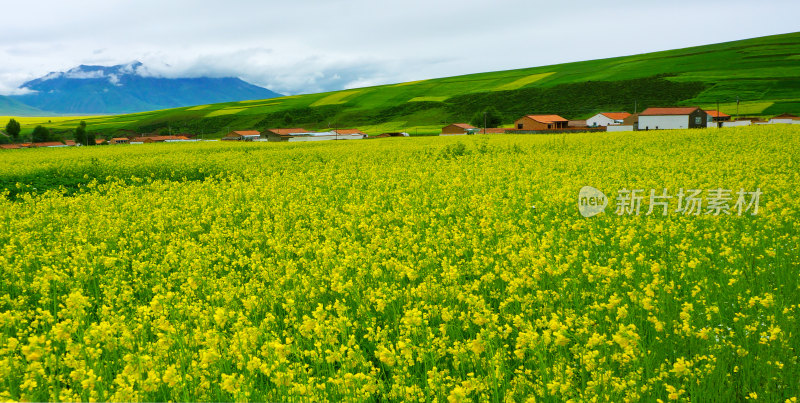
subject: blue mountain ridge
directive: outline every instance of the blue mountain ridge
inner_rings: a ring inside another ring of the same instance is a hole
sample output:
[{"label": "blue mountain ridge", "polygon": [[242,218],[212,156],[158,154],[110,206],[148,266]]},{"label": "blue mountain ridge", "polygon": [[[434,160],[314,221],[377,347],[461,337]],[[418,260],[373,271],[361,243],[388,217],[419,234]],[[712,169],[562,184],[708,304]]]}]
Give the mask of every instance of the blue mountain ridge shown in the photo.
[{"label": "blue mountain ridge", "polygon": [[[274,98],[282,95],[233,77],[221,78],[164,78],[142,74],[143,66],[139,61],[127,64],[112,66],[94,66],[82,65],[64,72],[54,72],[43,77],[26,82],[21,87],[35,92],[7,97],[34,108],[57,114],[108,114],[131,113],[170,108],[225,102]],[[0,115],[4,113],[0,105]]]}]

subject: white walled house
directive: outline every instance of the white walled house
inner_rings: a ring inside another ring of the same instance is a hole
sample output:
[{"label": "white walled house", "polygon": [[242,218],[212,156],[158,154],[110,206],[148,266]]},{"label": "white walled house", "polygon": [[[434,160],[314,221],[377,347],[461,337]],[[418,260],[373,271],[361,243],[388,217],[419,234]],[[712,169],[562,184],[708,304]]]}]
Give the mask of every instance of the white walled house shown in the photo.
[{"label": "white walled house", "polygon": [[773,117],[769,121],[770,124],[795,124],[800,123],[800,117],[790,114],[786,113],[781,115]]},{"label": "white walled house", "polygon": [[617,124],[622,124],[624,119],[630,116],[630,113],[624,112],[609,112],[605,113],[599,113],[586,120],[586,125],[590,127],[607,126]]},{"label": "white walled house", "polygon": [[649,108],[642,112],[639,116],[638,130],[682,129],[693,128],[707,128],[708,113],[697,107],[675,107],[673,108]]},{"label": "white walled house", "polygon": [[296,133],[286,136],[286,138],[278,141],[299,142],[316,141],[339,140],[354,140],[367,138],[367,135],[362,133],[339,133],[335,131],[321,132],[316,132]]}]

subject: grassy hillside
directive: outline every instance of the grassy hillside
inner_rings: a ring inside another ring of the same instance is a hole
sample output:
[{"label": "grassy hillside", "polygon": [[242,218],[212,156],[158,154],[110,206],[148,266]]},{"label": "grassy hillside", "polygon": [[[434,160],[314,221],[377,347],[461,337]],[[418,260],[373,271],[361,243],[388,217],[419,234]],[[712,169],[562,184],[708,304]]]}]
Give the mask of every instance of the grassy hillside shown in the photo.
[{"label": "grassy hillside", "polygon": [[[276,98],[267,100],[214,104],[126,115],[87,118],[91,130],[106,132],[127,129],[142,132],[188,131],[206,135],[219,135],[229,130],[300,126],[310,129],[334,127],[360,127],[370,133],[395,130],[423,133],[437,132],[444,124],[469,120],[474,113],[490,105],[497,107],[506,125],[524,113],[556,113],[570,119],[586,118],[599,111],[622,110],[633,112],[635,103],[639,111],[649,106],[680,105],[696,105],[709,108],[720,102],[722,112],[737,114],[736,98],[740,98],[739,115],[766,116],[787,112],[800,112],[800,77],[797,73],[800,60],[800,32],[732,42],[631,56],[506,71],[484,73],[324,93]],[[50,125],[55,129],[69,130],[77,124],[77,119],[64,119]]]},{"label": "grassy hillside", "polygon": [[[29,106],[9,97],[4,96],[0,96],[0,109],[8,113],[30,116],[34,115],[39,116],[43,116],[47,113],[34,107]],[[4,121],[3,125],[6,123]]]}]

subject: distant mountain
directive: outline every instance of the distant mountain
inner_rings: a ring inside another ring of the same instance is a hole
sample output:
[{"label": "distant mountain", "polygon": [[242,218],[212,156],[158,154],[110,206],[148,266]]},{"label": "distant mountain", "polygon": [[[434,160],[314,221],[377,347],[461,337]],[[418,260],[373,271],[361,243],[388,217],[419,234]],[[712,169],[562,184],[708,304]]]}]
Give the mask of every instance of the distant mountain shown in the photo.
[{"label": "distant mountain", "polygon": [[140,62],[108,67],[82,65],[64,72],[55,72],[23,84],[21,88],[35,91],[28,94],[10,97],[29,106],[50,112],[61,114],[106,114],[129,113],[203,104],[272,98],[282,96],[267,89],[250,84],[238,78],[163,78],[150,75]]},{"label": "distant mountain", "polygon": [[[47,116],[48,113],[33,107],[24,104],[16,100],[6,96],[0,96],[0,116]],[[2,121],[0,125],[4,124]]]}]

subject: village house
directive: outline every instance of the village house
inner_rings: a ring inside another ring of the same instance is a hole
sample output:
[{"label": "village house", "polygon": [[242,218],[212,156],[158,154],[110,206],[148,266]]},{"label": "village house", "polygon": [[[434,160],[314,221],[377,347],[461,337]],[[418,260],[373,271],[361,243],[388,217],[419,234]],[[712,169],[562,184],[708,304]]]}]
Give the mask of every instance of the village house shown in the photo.
[{"label": "village house", "polygon": [[666,108],[649,108],[642,112],[639,116],[638,130],[678,129],[697,128],[706,128],[709,115],[703,110],[698,107],[668,107]]},{"label": "village house", "polygon": [[625,112],[606,112],[602,113],[599,113],[586,120],[586,124],[590,127],[607,126],[617,124],[622,124],[625,118],[628,118],[632,114]]},{"label": "village house", "polygon": [[67,140],[63,142],[59,141],[43,142],[39,142],[33,143],[28,145],[28,147],[33,148],[52,148],[67,147],[76,146],[75,141],[71,140]]},{"label": "village house", "polygon": [[568,126],[568,120],[558,115],[527,115],[515,121],[514,126],[516,130],[533,131],[547,130],[562,129],[566,129]]},{"label": "village house", "polygon": [[135,137],[129,139],[129,144],[141,144],[150,143],[165,142],[188,141],[192,141],[188,137],[182,136],[143,136],[141,137]]},{"label": "village house", "polygon": [[[309,131],[303,128],[275,128],[271,129],[267,129],[261,133],[261,139],[272,139],[279,138],[282,136],[287,136],[299,133],[308,133]],[[279,141],[278,139],[273,141]]]},{"label": "village house", "polygon": [[776,116],[769,120],[769,124],[800,124],[800,117],[788,113],[784,113],[784,114]]},{"label": "village house", "polygon": [[252,141],[260,138],[262,134],[258,131],[254,130],[249,130],[245,131],[235,131],[231,132],[220,140],[227,141]]},{"label": "village house", "polygon": [[383,133],[372,137],[374,138],[378,138],[397,137],[407,137],[411,136],[408,133],[404,132],[386,132],[388,133]]},{"label": "village house", "polygon": [[358,129],[337,129],[332,131],[340,135],[356,136],[359,135],[363,136],[367,136],[367,134]]},{"label": "village house", "polygon": [[[347,134],[340,134],[334,131],[329,131],[325,132],[318,132],[296,133],[286,136],[281,136],[280,140],[275,141],[301,142],[314,141],[339,140],[349,140],[362,139],[366,138],[366,135],[356,134],[349,135]],[[270,141],[274,141],[271,138]]]},{"label": "village house", "polygon": [[731,116],[727,114],[720,112],[716,110],[706,110],[706,112],[710,117],[713,122],[718,122],[729,121],[731,120]]},{"label": "village house", "polygon": [[442,128],[441,135],[445,136],[446,135],[460,135],[471,134],[477,131],[477,128],[469,124],[465,123],[455,123],[446,126]]}]

